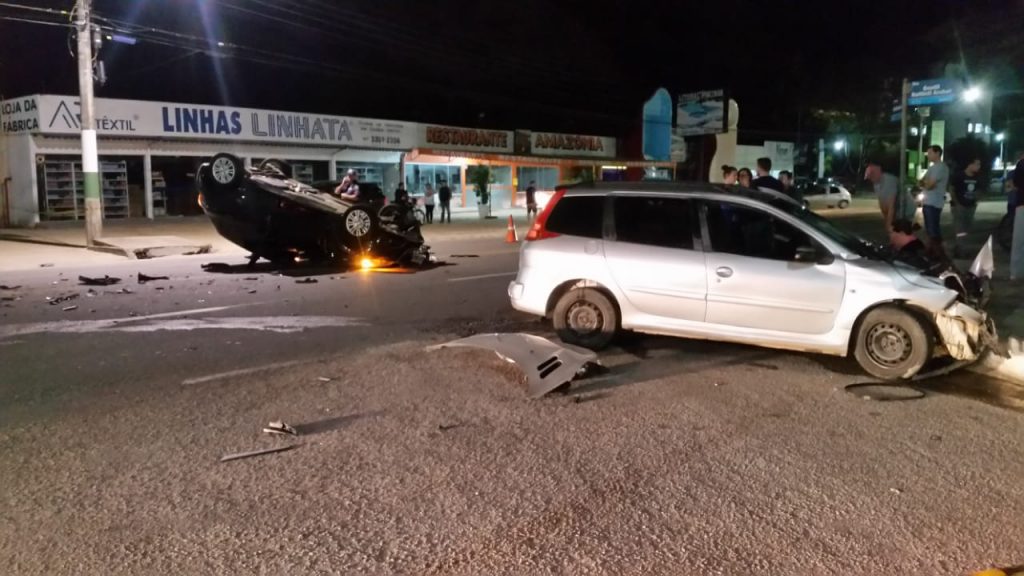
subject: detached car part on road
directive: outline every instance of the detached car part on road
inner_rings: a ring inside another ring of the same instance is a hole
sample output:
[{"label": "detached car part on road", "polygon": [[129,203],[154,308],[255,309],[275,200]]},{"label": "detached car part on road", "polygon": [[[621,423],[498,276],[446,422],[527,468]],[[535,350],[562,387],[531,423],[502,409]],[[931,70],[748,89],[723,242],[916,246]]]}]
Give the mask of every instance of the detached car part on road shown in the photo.
[{"label": "detached car part on road", "polygon": [[583,185],[559,189],[532,226],[521,248],[518,277],[507,288],[514,309],[551,318],[562,341],[598,350],[609,344],[620,328],[648,333],[734,342],[843,356],[853,355],[866,372],[884,381],[913,378],[934,355],[949,355],[958,360],[975,360],[991,340],[995,330],[982,310],[987,296],[987,271],[966,274],[902,262],[897,255],[842,230],[823,217],[778,196],[757,191],[695,184],[643,182]]},{"label": "detached car part on road", "polygon": [[334,182],[311,186],[292,179],[291,167],[287,163],[272,159],[265,160],[256,168],[247,168],[241,160],[233,155],[220,153],[199,168],[195,177],[201,193],[200,204],[222,236],[251,252],[253,263],[261,257],[280,264],[288,264],[300,259],[338,262],[367,258],[400,265],[420,265],[430,260],[429,249],[425,246],[418,222],[409,206],[398,204],[387,204],[381,191],[373,184],[360,184],[359,200],[355,202],[332,195]]}]

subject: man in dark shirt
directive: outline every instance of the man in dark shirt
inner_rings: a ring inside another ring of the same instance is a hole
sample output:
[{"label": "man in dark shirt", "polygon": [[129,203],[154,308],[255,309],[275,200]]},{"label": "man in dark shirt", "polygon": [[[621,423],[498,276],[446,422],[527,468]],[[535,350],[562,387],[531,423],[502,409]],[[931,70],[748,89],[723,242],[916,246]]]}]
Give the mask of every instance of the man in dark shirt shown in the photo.
[{"label": "man in dark shirt", "polygon": [[527,217],[536,217],[537,213],[536,190],[535,181],[530,181],[528,186],[525,191],[527,212]]},{"label": "man in dark shirt", "polygon": [[1017,152],[1018,161],[1015,167],[1012,182],[1015,190],[1013,206],[1014,210],[1014,222],[1013,237],[1011,249],[1010,279],[1014,281],[1024,280],[1024,209],[1024,161],[1024,149]]},{"label": "man in dark shirt", "polygon": [[763,190],[769,190],[781,193],[786,193],[785,189],[782,183],[771,175],[772,161],[769,157],[758,158],[756,171],[758,177],[752,181],[752,188]]},{"label": "man in dark shirt", "polygon": [[967,239],[972,226],[977,205],[976,191],[978,185],[977,176],[981,167],[981,161],[978,157],[971,160],[964,169],[954,174],[951,180],[951,185],[953,192],[951,200],[955,232],[954,257],[962,257],[963,244]]},{"label": "man in dark shirt", "polygon": [[397,204],[401,204],[408,203],[409,199],[409,194],[405,187],[405,183],[399,183],[395,191],[394,198],[394,202]]},{"label": "man in dark shirt", "polygon": [[438,191],[438,199],[440,206],[440,222],[444,224],[446,214],[448,223],[451,223],[450,203],[452,195],[451,190],[446,181],[442,181],[441,185]]}]

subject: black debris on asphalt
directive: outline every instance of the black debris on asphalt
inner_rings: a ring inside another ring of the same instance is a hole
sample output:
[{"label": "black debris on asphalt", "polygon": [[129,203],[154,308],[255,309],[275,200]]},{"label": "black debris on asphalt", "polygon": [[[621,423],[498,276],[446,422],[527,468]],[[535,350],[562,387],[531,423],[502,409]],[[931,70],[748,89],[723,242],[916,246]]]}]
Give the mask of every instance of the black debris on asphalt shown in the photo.
[{"label": "black debris on asphalt", "polygon": [[8,285],[0,285],[0,290],[6,290],[11,291],[16,290],[21,288],[21,285],[10,286]]},{"label": "black debris on asphalt", "polygon": [[480,256],[476,254],[453,254],[449,256],[452,258],[477,258]]},{"label": "black debris on asphalt", "polygon": [[44,264],[40,264],[39,267],[44,268],[54,267],[53,266],[55,265],[52,263],[42,263]]},{"label": "black debris on asphalt", "polygon": [[78,298],[79,294],[75,293],[57,297],[55,298],[47,297],[47,300],[50,305],[56,305],[65,302],[73,300]]},{"label": "black debris on asphalt", "polygon": [[318,280],[314,278],[303,278],[305,279],[296,280],[296,284],[311,284],[318,283]]},{"label": "black debris on asphalt", "polygon": [[248,290],[248,294],[256,294],[257,292],[257,290],[255,289],[250,289],[252,290]]},{"label": "black debris on asphalt", "polygon": [[229,264],[220,262],[215,262],[211,263],[206,263],[201,265],[201,267],[204,271],[211,272],[229,272],[232,268]]},{"label": "black debris on asphalt", "polygon": [[442,424],[437,427],[441,431],[445,431],[457,428],[464,426],[464,424],[460,423],[454,423],[450,424]]},{"label": "black debris on asphalt", "polygon": [[169,280],[169,277],[165,276],[149,276],[144,274],[140,272],[138,273],[137,282],[140,284],[144,284],[152,281]]},{"label": "black debris on asphalt", "polygon": [[122,279],[108,276],[101,277],[103,278],[95,277],[79,276],[78,278],[80,285],[97,286],[107,286],[119,283]]}]

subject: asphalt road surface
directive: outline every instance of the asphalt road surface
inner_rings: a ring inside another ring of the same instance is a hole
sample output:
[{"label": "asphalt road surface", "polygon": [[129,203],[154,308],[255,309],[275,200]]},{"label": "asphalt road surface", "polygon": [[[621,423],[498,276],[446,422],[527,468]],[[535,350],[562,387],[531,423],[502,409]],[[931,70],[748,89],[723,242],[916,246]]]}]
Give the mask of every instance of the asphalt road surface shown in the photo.
[{"label": "asphalt road surface", "polygon": [[[119,263],[99,269],[44,268],[5,274],[0,312],[0,565],[4,574],[882,574],[956,574],[1024,563],[1024,428],[1017,391],[963,374],[928,383],[925,398],[898,402],[869,401],[842,388],[865,379],[851,360],[699,341],[627,336],[600,358],[609,371],[575,383],[566,393],[530,401],[520,372],[488,351],[426,350],[427,346],[482,332],[550,333],[546,323],[510,311],[504,290],[516,271],[516,246],[481,238],[433,243],[445,265],[418,273],[245,269],[243,253]],[[220,463],[226,454],[292,445],[289,451]],[[260,430],[274,419],[296,426],[299,437],[272,436]],[[120,277],[121,283],[91,289],[78,285],[77,275]],[[873,213],[842,215],[863,232],[875,225]],[[138,273],[169,278],[139,285]],[[229,267],[205,272],[199,264],[217,261]],[[55,304],[47,300],[73,294],[78,297]]]}]

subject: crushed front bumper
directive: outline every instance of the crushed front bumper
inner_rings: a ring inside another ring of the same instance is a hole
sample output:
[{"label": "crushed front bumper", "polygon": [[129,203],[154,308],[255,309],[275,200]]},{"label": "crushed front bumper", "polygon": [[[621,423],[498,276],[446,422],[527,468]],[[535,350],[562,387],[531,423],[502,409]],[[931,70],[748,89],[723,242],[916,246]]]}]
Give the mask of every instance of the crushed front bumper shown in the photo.
[{"label": "crushed front bumper", "polygon": [[978,359],[988,349],[998,350],[1000,346],[994,323],[985,313],[961,302],[955,302],[948,307],[934,315],[935,324],[937,328],[941,342],[952,357],[957,360],[972,361]]}]

